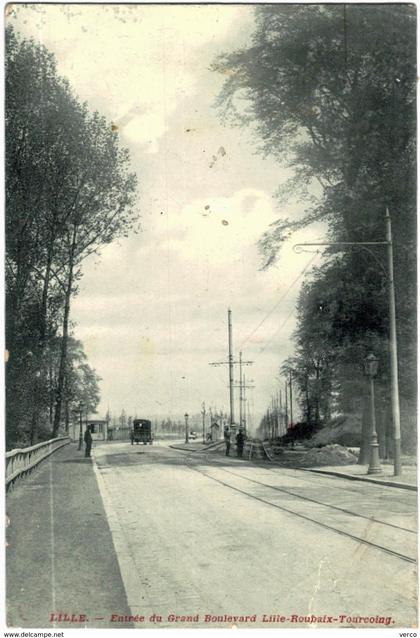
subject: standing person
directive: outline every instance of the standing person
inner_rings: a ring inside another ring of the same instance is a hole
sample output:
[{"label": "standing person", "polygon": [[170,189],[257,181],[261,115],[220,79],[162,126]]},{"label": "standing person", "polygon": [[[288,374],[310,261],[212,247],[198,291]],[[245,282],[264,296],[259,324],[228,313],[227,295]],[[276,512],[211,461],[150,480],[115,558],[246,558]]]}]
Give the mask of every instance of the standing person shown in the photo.
[{"label": "standing person", "polygon": [[85,457],[89,457],[91,456],[92,438],[90,426],[87,426],[84,437],[85,447]]},{"label": "standing person", "polygon": [[243,450],[245,442],[245,437],[242,427],[238,432],[238,433],[236,437],[237,453],[238,458],[242,458],[243,454]]},{"label": "standing person", "polygon": [[226,456],[229,456],[231,443],[231,434],[228,426],[225,426],[224,431],[224,437],[226,448]]}]

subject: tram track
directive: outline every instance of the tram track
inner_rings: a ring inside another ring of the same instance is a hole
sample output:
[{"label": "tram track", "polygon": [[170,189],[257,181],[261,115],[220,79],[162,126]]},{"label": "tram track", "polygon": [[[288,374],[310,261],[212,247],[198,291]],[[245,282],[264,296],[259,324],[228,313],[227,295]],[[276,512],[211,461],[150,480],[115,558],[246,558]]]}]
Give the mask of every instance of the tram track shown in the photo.
[{"label": "tram track", "polygon": [[300,499],[338,511],[348,515],[354,516],[362,519],[406,532],[416,535],[416,531],[391,523],[384,521],[359,513],[327,503],[287,490],[278,486],[274,486],[245,476],[222,467],[218,468],[225,472],[244,479],[256,484],[275,490]]},{"label": "tram track", "polygon": [[[247,482],[248,486],[234,485],[227,479],[215,476],[201,468],[195,465],[197,457],[189,454],[186,458],[186,465],[192,470],[221,485],[241,494],[322,528],[345,537],[369,547],[393,556],[406,562],[413,564],[417,564],[417,555],[408,555],[399,551],[391,545],[397,543],[395,539],[384,544],[370,540],[363,534],[354,533],[350,530],[341,528],[319,519],[327,512],[336,512],[347,517],[351,517],[356,521],[362,522],[366,520],[369,524],[370,534],[373,526],[377,530],[381,527],[387,532],[397,531],[402,536],[409,534],[409,541],[416,535],[415,531],[401,526],[364,515],[302,495],[278,486],[273,486],[220,466],[223,464],[213,459],[211,467],[237,480]],[[325,512],[318,512],[318,517],[299,511],[295,510],[273,501],[273,497],[270,493],[277,495],[281,494],[298,499],[302,504],[306,502],[309,506],[315,506]],[[249,489],[250,485],[265,489],[269,492],[263,495],[252,493],[253,488]],[[397,545],[405,545],[404,542],[399,541]],[[194,464],[189,461],[194,460]]]},{"label": "tram track", "polygon": [[[310,497],[276,486],[275,486],[252,479],[236,472],[234,472],[223,467],[221,462],[216,461],[217,466],[223,471],[251,482],[286,494],[294,497],[341,512],[345,514],[357,517],[362,519],[416,535],[417,531],[394,524],[386,521],[382,521],[373,517],[352,511],[332,504],[326,503]],[[260,445],[264,451],[270,462],[272,460],[263,442],[250,441],[252,446],[256,446]],[[264,470],[276,473],[275,468],[263,467]],[[250,453],[249,460],[251,460],[251,451]],[[297,480],[302,480],[300,476]]]}]

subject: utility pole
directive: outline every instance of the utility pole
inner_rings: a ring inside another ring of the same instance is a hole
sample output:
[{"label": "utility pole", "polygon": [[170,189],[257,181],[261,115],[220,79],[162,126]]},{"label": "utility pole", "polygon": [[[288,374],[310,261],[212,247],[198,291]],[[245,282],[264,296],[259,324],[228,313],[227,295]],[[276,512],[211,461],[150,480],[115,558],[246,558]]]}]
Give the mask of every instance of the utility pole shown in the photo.
[{"label": "utility pole", "polygon": [[[252,389],[256,386],[247,384],[245,374],[242,374],[242,382],[238,385],[234,385],[235,389],[239,387],[240,391],[240,420],[239,425],[246,429],[246,389]],[[253,383],[253,380],[251,378],[250,383]],[[252,363],[251,361],[247,363]],[[242,360],[242,364],[244,363]]]},{"label": "utility pole", "polygon": [[391,220],[388,208],[386,208],[386,225],[387,254],[388,264],[388,287],[390,332],[389,339],[390,364],[391,372],[391,398],[394,444],[394,475],[401,475],[401,445],[400,422],[399,390],[398,375],[397,341],[396,330],[395,294],[394,283],[393,258],[393,244],[392,237]]},{"label": "utility pole", "polygon": [[273,396],[272,399],[271,403],[272,407],[272,414],[271,433],[271,438],[274,439],[275,437],[276,417],[275,400]]},{"label": "utility pole", "polygon": [[292,382],[292,374],[290,370],[290,378],[289,382],[290,394],[290,420],[292,426],[293,424],[293,405]]},{"label": "utility pole", "polygon": [[188,444],[189,442],[189,435],[188,424],[188,420],[189,416],[187,412],[184,416],[185,420],[185,443]]},{"label": "utility pole", "polygon": [[277,392],[276,394],[275,400],[276,404],[276,437],[280,437],[280,403],[279,398]]},{"label": "utility pole", "polygon": [[[233,375],[234,365],[240,363],[239,361],[234,361],[232,339],[232,324],[231,311],[229,307],[228,312],[228,361],[218,362],[212,362],[208,365],[217,366],[224,365],[228,365],[229,369],[229,387],[230,409],[230,419],[229,417],[230,426],[233,426],[235,422],[234,413],[234,380]],[[242,360],[240,365],[250,365],[254,362],[250,361],[244,361]]]},{"label": "utility pole", "polygon": [[233,378],[233,357],[232,334],[232,328],[231,311],[229,307],[228,312],[228,345],[229,349],[228,353],[229,375],[229,385],[230,407],[230,425],[232,426],[234,423],[234,401]]},{"label": "utility pole", "polygon": [[282,398],[281,389],[280,387],[278,391],[279,401],[279,416],[280,418],[279,423],[280,433],[283,434],[284,432],[283,433],[282,420],[283,409],[282,404]]},{"label": "utility pole", "polygon": [[206,412],[205,403],[203,400],[202,407],[202,416],[203,434],[203,445],[205,442],[205,420]]},{"label": "utility pole", "polygon": [[[256,388],[255,387],[254,385],[247,385],[246,380],[245,373],[243,376],[243,386],[242,384],[243,392],[243,426],[245,431],[246,431],[247,425],[247,413],[246,415],[247,408],[246,389]],[[252,382],[254,380],[251,380],[251,384]]]},{"label": "utility pole", "polygon": [[243,389],[242,368],[242,352],[240,352],[239,355],[239,426],[241,427],[243,424]]},{"label": "utility pole", "polygon": [[286,380],[285,385],[285,419],[286,433],[287,433],[289,421],[288,423],[288,384]]}]

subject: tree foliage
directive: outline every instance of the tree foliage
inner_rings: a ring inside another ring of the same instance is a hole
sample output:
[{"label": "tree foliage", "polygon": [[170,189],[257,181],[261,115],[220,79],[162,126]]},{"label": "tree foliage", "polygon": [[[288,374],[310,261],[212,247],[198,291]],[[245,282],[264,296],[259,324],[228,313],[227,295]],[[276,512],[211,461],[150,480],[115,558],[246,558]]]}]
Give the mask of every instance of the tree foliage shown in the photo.
[{"label": "tree foliage", "polygon": [[6,39],[6,342],[9,353],[7,376],[7,427],[9,444],[46,435],[46,413],[51,411],[51,385],[49,381],[49,354],[52,342],[60,348],[56,381],[54,385],[54,414],[52,427],[48,435],[57,435],[62,423],[66,388],[70,381],[72,356],[68,359],[69,322],[71,299],[77,292],[77,282],[81,277],[83,260],[102,246],[127,233],[134,226],[137,216],[135,208],[136,176],[131,172],[128,152],[120,146],[117,135],[107,121],[96,112],[91,113],[85,103],[81,103],[66,80],[58,75],[54,56],[42,45],[19,37],[11,26],[7,28]]},{"label": "tree foliage", "polygon": [[[390,208],[393,226],[400,376],[403,411],[413,409],[416,375],[415,352],[416,246],[416,148],[415,129],[416,107],[416,18],[414,5],[336,5],[285,5],[263,6],[256,9],[256,30],[248,47],[218,57],[213,67],[227,76],[218,103],[224,118],[236,124],[252,126],[258,137],[260,150],[293,169],[293,177],[278,193],[279,200],[291,192],[307,202],[306,213],[298,219],[279,218],[262,236],[260,246],[266,268],[277,259],[281,245],[293,231],[321,219],[327,226],[328,239],[333,242],[385,241],[385,209]],[[330,379],[320,391],[326,406],[337,395],[343,403],[359,362],[372,346],[380,356],[384,377],[388,377],[386,355],[388,328],[388,312],[386,290],[386,256],[383,248],[375,248],[371,253],[356,247],[344,253],[332,248],[328,251],[332,257],[304,288],[299,301],[299,323],[296,335],[296,376],[301,379],[301,391],[305,396],[306,378],[313,376],[313,353],[320,352],[324,360],[321,368]]]}]

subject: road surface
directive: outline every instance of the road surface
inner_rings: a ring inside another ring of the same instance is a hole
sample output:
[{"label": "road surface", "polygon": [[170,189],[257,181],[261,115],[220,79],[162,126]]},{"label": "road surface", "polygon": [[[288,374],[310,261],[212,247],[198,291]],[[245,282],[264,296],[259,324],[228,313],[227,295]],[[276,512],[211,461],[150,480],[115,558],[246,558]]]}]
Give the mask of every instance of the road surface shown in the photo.
[{"label": "road surface", "polygon": [[94,450],[96,473],[119,564],[128,604],[136,626],[213,627],[247,626],[276,628],[285,627],[409,627],[417,624],[416,547],[416,493],[406,490],[318,475],[308,472],[251,464],[239,459],[174,450],[164,443],[147,446],[116,442],[97,446]]}]

